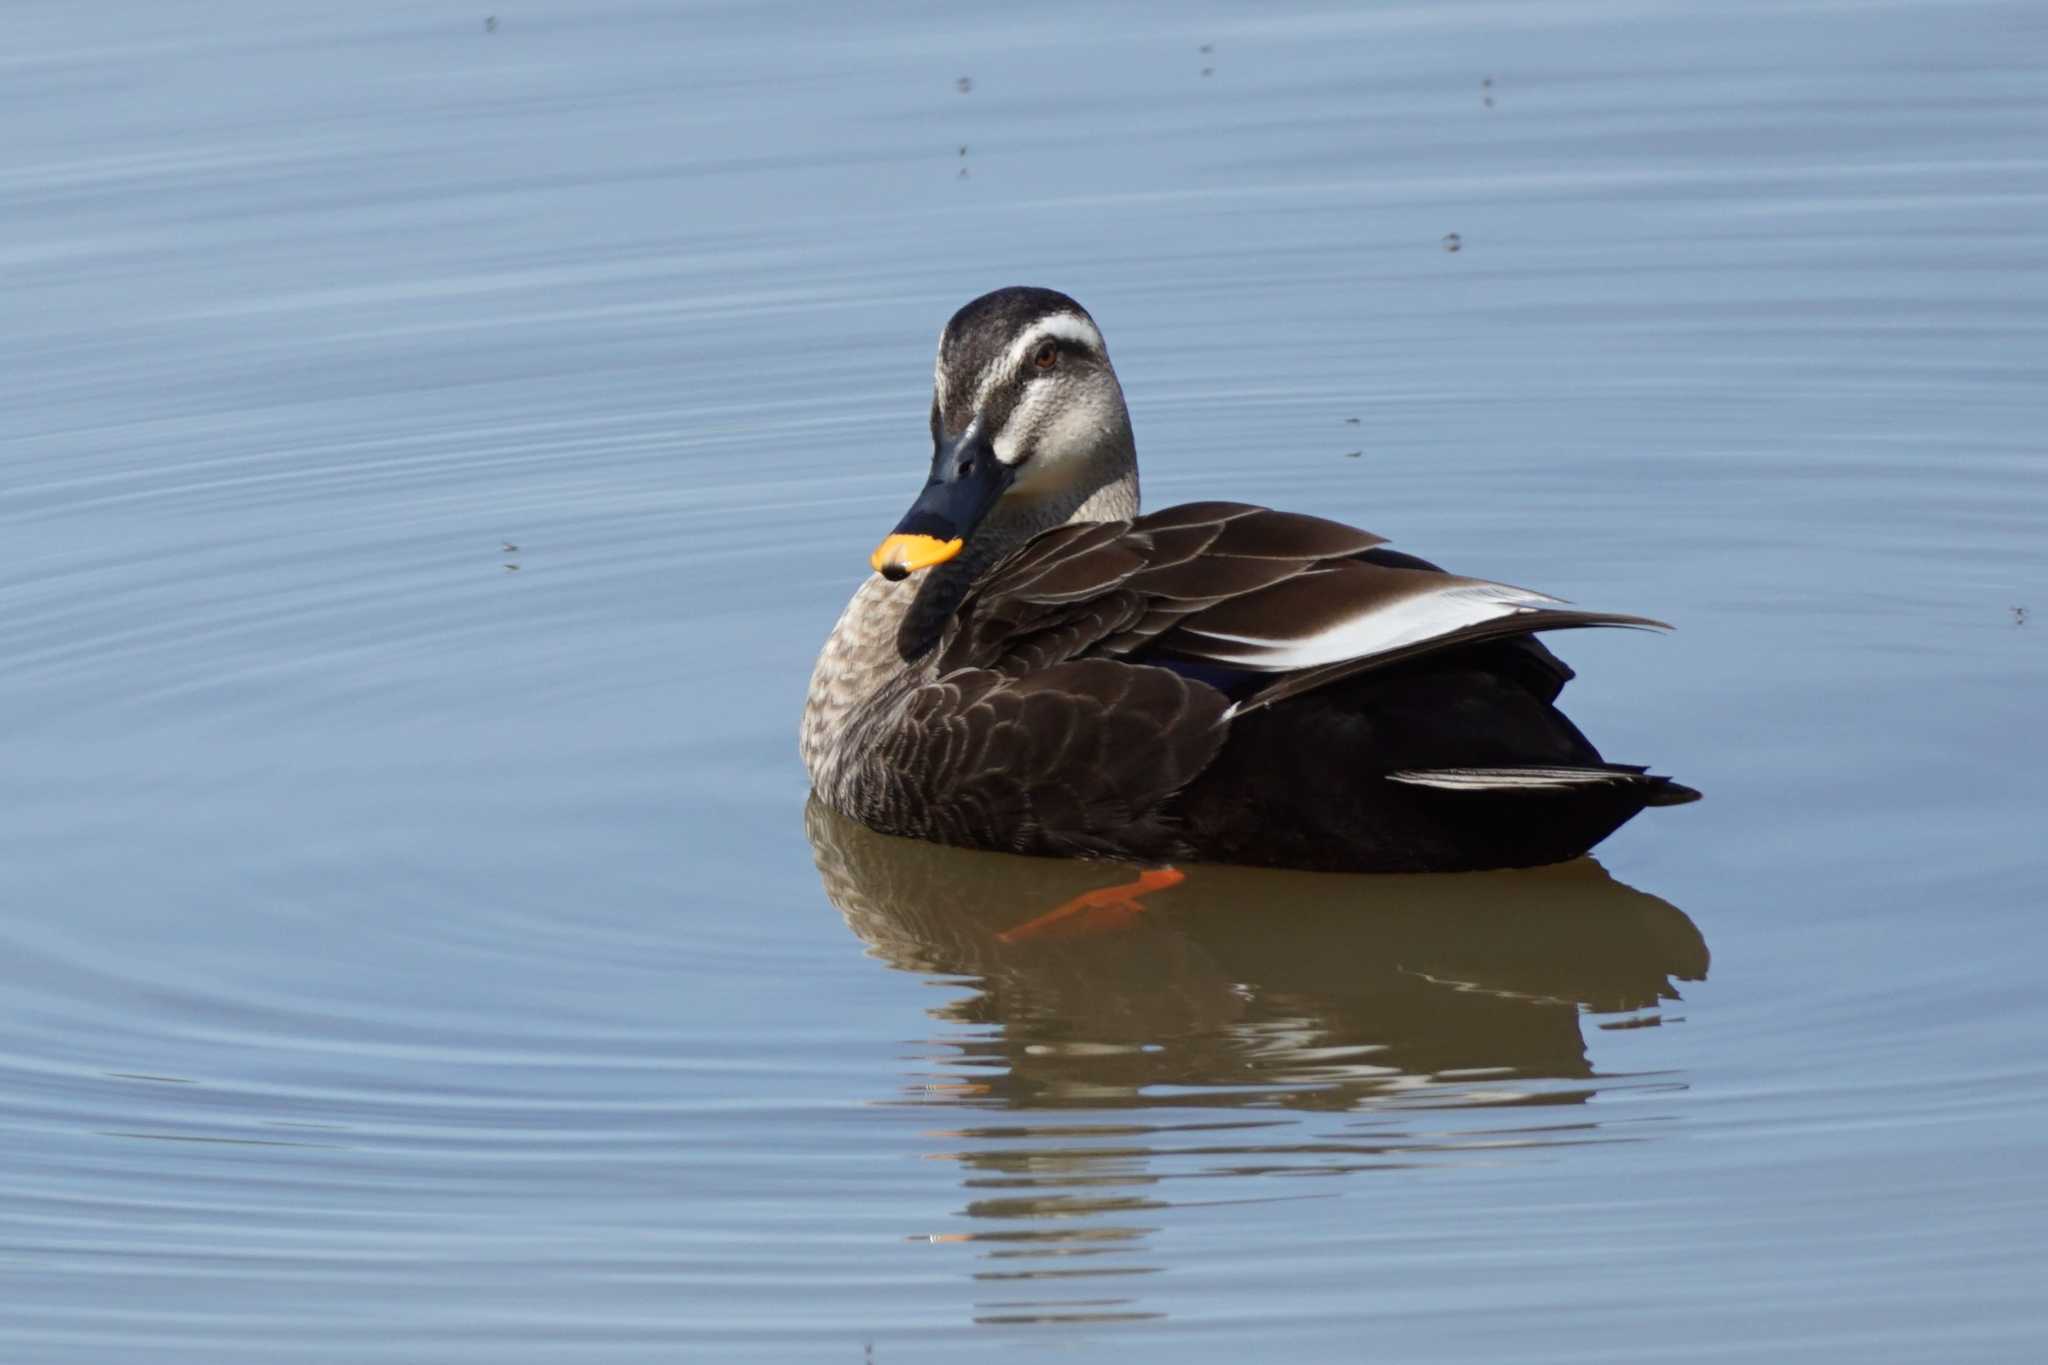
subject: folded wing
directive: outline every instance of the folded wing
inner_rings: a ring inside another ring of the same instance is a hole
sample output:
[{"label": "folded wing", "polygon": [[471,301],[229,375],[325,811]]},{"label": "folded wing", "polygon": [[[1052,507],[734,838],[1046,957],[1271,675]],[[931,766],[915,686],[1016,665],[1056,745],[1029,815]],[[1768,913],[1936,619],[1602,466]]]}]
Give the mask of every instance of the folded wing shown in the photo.
[{"label": "folded wing", "polygon": [[1416,559],[1381,549],[1383,537],[1321,518],[1233,503],[1211,502],[1177,506],[1136,520],[1061,528],[1038,537],[987,579],[963,608],[942,654],[942,666],[1026,670],[1084,656],[1189,665],[1243,681],[1234,691],[1237,712],[1263,707],[1348,676],[1444,649],[1533,632],[1592,626],[1662,629],[1663,623],[1637,616],[1588,611],[1528,589],[1445,573]]}]

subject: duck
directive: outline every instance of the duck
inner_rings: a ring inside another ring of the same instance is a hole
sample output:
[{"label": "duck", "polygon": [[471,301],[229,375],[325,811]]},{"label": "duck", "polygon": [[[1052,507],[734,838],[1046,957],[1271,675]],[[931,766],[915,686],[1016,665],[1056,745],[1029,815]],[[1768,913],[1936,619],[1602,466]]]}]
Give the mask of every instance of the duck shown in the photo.
[{"label": "duck", "polygon": [[1641,766],[1608,762],[1555,703],[1574,673],[1538,636],[1587,626],[1669,630],[1653,618],[1585,610],[1540,592],[1452,573],[1339,520],[1238,502],[1198,501],[1142,512],[1133,424],[1100,328],[1078,301],[1051,288],[1009,287],[979,296],[954,313],[939,336],[929,417],[932,458],[924,486],[880,545],[815,661],[799,729],[799,750],[818,802],[876,832],[966,848],[1166,866],[1188,861],[1346,873],[1469,872],[1545,865],[1578,858],[1644,809],[1697,801],[1699,792]]}]

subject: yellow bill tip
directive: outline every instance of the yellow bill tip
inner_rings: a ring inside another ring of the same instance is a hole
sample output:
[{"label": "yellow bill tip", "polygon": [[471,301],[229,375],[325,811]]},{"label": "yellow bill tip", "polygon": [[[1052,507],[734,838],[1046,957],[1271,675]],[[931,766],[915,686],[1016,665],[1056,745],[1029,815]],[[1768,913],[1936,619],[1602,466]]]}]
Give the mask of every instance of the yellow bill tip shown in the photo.
[{"label": "yellow bill tip", "polygon": [[940,540],[932,536],[899,533],[888,536],[876,549],[870,559],[874,569],[893,581],[949,560],[960,551],[964,543],[962,539]]}]

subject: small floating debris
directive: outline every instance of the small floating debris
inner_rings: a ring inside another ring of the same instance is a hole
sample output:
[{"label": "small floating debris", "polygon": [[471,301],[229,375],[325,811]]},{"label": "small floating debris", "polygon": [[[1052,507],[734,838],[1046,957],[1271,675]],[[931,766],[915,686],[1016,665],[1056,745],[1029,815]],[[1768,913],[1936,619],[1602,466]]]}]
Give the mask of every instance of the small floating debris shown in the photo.
[{"label": "small floating debris", "polygon": [[1493,108],[1495,102],[1492,93],[1493,79],[1489,76],[1482,79],[1481,85],[1483,106],[1487,108]]},{"label": "small floating debris", "polygon": [[1449,253],[1458,253],[1462,248],[1462,239],[1459,233],[1453,232],[1444,235],[1441,243],[1444,250]]},{"label": "small floating debris", "polygon": [[1361,458],[1363,454],[1362,449],[1355,449],[1345,452],[1345,458]]},{"label": "small floating debris", "polygon": [[2016,605],[2011,608],[2013,622],[2016,627],[2025,625],[2028,618],[2028,608],[2022,605]]},{"label": "small floating debris", "polygon": [[484,20],[484,30],[488,35],[497,32],[498,22],[496,16],[487,16]]},{"label": "small floating debris", "polygon": [[1361,420],[1358,416],[1349,416],[1344,419],[1346,425],[1360,425]]},{"label": "small floating debris", "polygon": [[957,78],[955,84],[959,93],[964,94],[971,93],[974,83],[972,77],[963,75]]}]

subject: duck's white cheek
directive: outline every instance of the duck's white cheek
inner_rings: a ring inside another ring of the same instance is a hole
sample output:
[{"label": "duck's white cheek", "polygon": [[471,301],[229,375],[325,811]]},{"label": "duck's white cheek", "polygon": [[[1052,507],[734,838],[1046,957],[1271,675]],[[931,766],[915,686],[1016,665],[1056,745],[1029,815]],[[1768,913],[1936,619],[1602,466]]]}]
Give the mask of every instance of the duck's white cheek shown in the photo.
[{"label": "duck's white cheek", "polygon": [[1057,393],[1054,384],[1038,385],[1015,411],[991,443],[998,459],[1013,466],[1024,460],[1011,489],[1026,494],[1041,493],[1063,487],[1084,462],[1082,458],[1100,445],[1108,425],[1100,406],[1084,396]]},{"label": "duck's white cheek", "polygon": [[1055,492],[1064,487],[1067,481],[1057,461],[1034,455],[1021,469],[1008,491],[1009,496],[1033,498]]},{"label": "duck's white cheek", "polygon": [[1110,427],[1110,415],[1091,395],[1064,403],[1046,414],[1039,430],[1038,447],[1041,452],[1054,454],[1061,457],[1084,455],[1098,448]]}]

